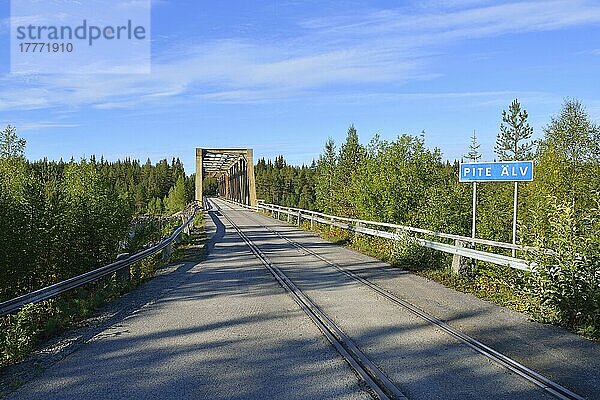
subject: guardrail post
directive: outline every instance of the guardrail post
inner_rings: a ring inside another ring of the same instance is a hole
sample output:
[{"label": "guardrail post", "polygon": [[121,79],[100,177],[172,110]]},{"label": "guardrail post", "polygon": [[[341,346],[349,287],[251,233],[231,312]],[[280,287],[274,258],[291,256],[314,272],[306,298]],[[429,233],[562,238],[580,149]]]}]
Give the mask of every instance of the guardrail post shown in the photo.
[{"label": "guardrail post", "polygon": [[[454,254],[452,262],[452,272],[459,274],[463,274],[471,268],[471,263],[469,258],[463,256],[458,254]],[[469,242],[461,240],[455,240],[455,246],[462,248],[469,248],[473,245]]]},{"label": "guardrail post", "polygon": [[291,221],[291,214],[288,209],[287,214],[287,222],[290,223]]},{"label": "guardrail post", "polygon": [[[124,283],[126,284],[130,282],[130,268],[131,267],[127,266],[116,271],[115,275],[117,283]],[[122,253],[117,256],[116,260],[118,261],[126,259],[130,257],[130,253]]]},{"label": "guardrail post", "polygon": [[313,230],[314,226],[314,213],[311,213],[310,224],[311,230]]},{"label": "guardrail post", "polygon": [[172,243],[170,243],[161,251],[162,261],[164,262],[168,260],[172,253]]},{"label": "guardrail post", "polygon": [[297,226],[300,226],[301,224],[301,213],[302,212],[298,211],[297,218]]},{"label": "guardrail post", "polygon": [[[189,235],[190,231],[189,226],[189,224],[188,224],[184,226],[183,231],[184,234]],[[182,221],[182,225],[186,223],[187,217],[184,213],[181,217]]]}]

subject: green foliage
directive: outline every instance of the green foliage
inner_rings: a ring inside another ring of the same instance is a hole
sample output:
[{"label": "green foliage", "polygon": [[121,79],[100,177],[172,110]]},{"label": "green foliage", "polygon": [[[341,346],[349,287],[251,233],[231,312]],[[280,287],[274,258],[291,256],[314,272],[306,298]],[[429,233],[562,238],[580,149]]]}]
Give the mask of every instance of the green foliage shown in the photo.
[{"label": "green foliage", "polygon": [[183,175],[180,175],[178,178],[174,187],[170,189],[168,196],[164,200],[164,205],[165,209],[168,214],[173,214],[184,210],[184,209],[189,202],[187,197],[185,181]]},{"label": "green foliage", "polygon": [[[153,166],[149,158],[143,166],[136,160],[127,159],[111,163],[101,160],[98,167],[102,175],[112,189],[120,196],[126,199],[136,214],[160,214],[166,212],[166,208],[164,204],[165,199],[176,184],[179,177],[183,177],[187,202],[191,202],[194,197],[193,184],[190,192],[190,179],[185,177],[183,166],[179,159],[173,158],[170,164],[166,160],[162,160]],[[159,205],[157,199],[162,203]]]},{"label": "green foliage", "polygon": [[161,239],[163,220],[162,222],[162,217],[146,217],[142,218],[137,218],[130,230],[123,252],[134,252],[151,242],[156,242]]},{"label": "green foliage", "polygon": [[35,344],[41,332],[41,321],[48,310],[42,304],[31,304],[26,306],[14,315],[3,318],[0,322],[0,361],[0,365],[24,358],[31,350]]},{"label": "green foliage", "polygon": [[161,215],[165,212],[165,208],[161,199],[159,198],[154,198],[149,201],[147,208],[147,214],[150,215]]},{"label": "green foliage", "polygon": [[337,162],[337,157],[335,151],[335,142],[330,138],[326,143],[323,155],[321,155],[317,164],[315,180],[315,185],[316,207],[326,213],[331,214],[336,210],[335,195],[336,174]]},{"label": "green foliage", "polygon": [[218,193],[218,188],[219,184],[217,178],[208,177],[203,179],[202,183],[203,189],[203,195],[208,196],[216,196]]},{"label": "green foliage", "polygon": [[[504,113],[495,149],[502,160],[529,158],[534,149],[535,181],[519,184],[518,243],[552,249],[554,253],[540,252],[529,256],[538,264],[537,273],[529,274],[479,262],[469,276],[455,276],[448,272],[449,257],[423,248],[408,240],[397,243],[339,232],[329,228],[322,231],[325,236],[453,286],[520,311],[527,311],[537,319],[556,322],[591,337],[600,338],[600,226],[600,127],[592,122],[579,101],[567,100],[558,116],[551,119],[540,142],[531,142],[532,129],[527,122],[528,115],[516,99]],[[444,162],[438,149],[425,148],[424,136],[401,135],[394,141],[385,141],[375,136],[366,148],[360,145],[356,129],[351,125],[346,140],[336,153],[334,141],[328,140],[316,166],[311,186],[301,190],[314,196],[310,206],[300,205],[298,198],[289,195],[297,190],[299,168],[286,166],[282,156],[273,163],[260,160],[257,169],[257,184],[263,200],[289,206],[311,208],[331,214],[419,227],[454,234],[469,235],[471,222],[471,186],[458,183],[458,163]],[[478,184],[477,237],[506,242],[511,242],[513,183],[494,182]],[[481,156],[474,132],[467,157],[476,162]],[[518,256],[526,257],[528,253],[518,252]],[[288,175],[283,171],[296,171]]]},{"label": "green foliage", "polygon": [[[360,217],[365,219],[409,225],[416,222],[423,227],[429,227],[432,221],[439,225],[440,221],[437,216],[427,215],[425,203],[431,200],[423,195],[433,187],[439,187],[438,183],[447,175],[447,165],[441,162],[441,155],[438,149],[430,150],[424,147],[424,136],[415,137],[408,135],[401,135],[397,140],[389,142],[380,140],[377,136],[371,141],[353,182],[354,192],[354,203]],[[349,215],[342,209],[337,209],[338,213]]]},{"label": "green foliage", "polygon": [[590,121],[581,103],[572,100],[566,101],[560,114],[552,118],[550,124],[544,129],[544,138],[540,141],[536,156],[537,165],[535,181],[529,185],[530,195],[524,199],[528,210],[528,218],[523,221],[527,228],[523,232],[526,240],[532,242],[541,238],[552,238],[555,234],[550,220],[557,204],[561,206],[572,208],[578,230],[584,231],[586,222],[591,220],[592,210],[597,209],[598,195],[600,191],[600,127]]},{"label": "green foliage", "polygon": [[541,251],[536,253],[533,259],[537,262],[537,273],[532,277],[537,292],[541,297],[544,305],[555,311],[555,320],[569,327],[583,331],[589,336],[600,338],[600,213],[597,207],[584,221],[579,220],[572,205],[558,204],[554,198],[547,204],[549,208],[547,212],[551,229],[553,233],[551,236],[538,236],[535,246],[552,249],[552,253]]},{"label": "green foliage", "polygon": [[545,139],[540,143],[539,150],[540,155],[551,151],[559,160],[564,161],[584,164],[589,163],[597,163],[600,158],[600,126],[592,122],[581,102],[574,100],[567,100],[564,104],[561,113],[557,116],[552,118],[549,125],[545,129]]},{"label": "green foliage", "polygon": [[510,160],[530,160],[534,142],[530,140],[533,134],[533,129],[527,122],[528,114],[526,110],[522,109],[518,99],[515,99],[509,107],[508,111],[503,111],[502,116],[502,122],[494,150],[499,157],[501,161]]},{"label": "green foliage", "polygon": [[15,158],[24,157],[24,153],[26,142],[24,139],[18,137],[16,132],[16,128],[10,125],[8,125],[4,130],[0,131],[0,159]]},{"label": "green foliage", "polygon": [[[477,233],[477,237],[509,243],[512,242],[513,200],[513,196],[514,184],[502,182],[487,182],[477,184],[477,222],[476,227]],[[527,214],[522,200],[529,191],[526,189],[527,184],[521,183],[519,186],[519,198],[518,219]],[[492,251],[499,252],[498,248]],[[463,185],[469,187],[470,185]]]},{"label": "green foliage", "polygon": [[309,209],[313,209],[315,201],[315,189],[314,178],[315,166],[304,166],[299,167],[287,165],[283,156],[278,156],[274,162],[270,160],[260,159],[255,167],[257,197],[265,202]]},{"label": "green foliage", "polygon": [[100,175],[95,164],[83,161],[60,166],[49,163],[39,163],[31,164],[22,159],[14,160],[0,160],[0,185],[3,189],[0,200],[3,204],[0,221],[0,240],[3,244],[0,254],[0,299],[7,299],[73,276],[113,260],[129,228],[133,212],[126,200],[114,193]]},{"label": "green foliage", "polygon": [[464,157],[468,160],[472,162],[477,162],[481,157],[480,148],[480,144],[478,143],[476,133],[474,129],[473,134],[471,137],[471,142],[469,146],[469,151]]},{"label": "green foliage", "polygon": [[437,269],[439,265],[443,265],[446,254],[421,246],[414,238],[407,234],[401,234],[402,239],[394,241],[392,245],[393,249],[392,256],[390,262],[396,265],[413,270],[418,270]]},{"label": "green foliage", "polygon": [[[165,159],[153,166],[149,159],[143,166],[136,160],[119,161],[112,163],[92,157],[88,160],[64,162],[39,161],[30,163],[23,156],[24,141],[17,138],[13,127],[8,127],[0,136],[0,247],[0,301],[7,300],[83,273],[114,261],[117,254],[127,251],[134,252],[147,243],[171,233],[178,220],[165,223],[160,219],[144,218],[138,215],[147,211],[158,214],[165,212],[162,198],[166,200],[170,211],[182,209],[194,195],[179,160],[173,159],[170,166]],[[114,283],[109,277],[49,301],[26,307],[16,314],[0,318],[0,365],[16,361],[28,354],[39,338],[69,326],[78,319],[86,317],[97,307],[123,290],[123,285]],[[136,281],[152,276],[155,260],[146,260],[133,272]]]},{"label": "green foliage", "polygon": [[335,183],[333,190],[335,210],[336,213],[349,216],[357,216],[358,213],[356,199],[358,192],[357,178],[359,173],[359,169],[362,164],[365,157],[365,148],[360,145],[357,131],[352,124],[348,129],[346,141],[341,146],[337,158],[337,162],[334,173]]},{"label": "green foliage", "polygon": [[[149,160],[143,167],[136,161],[127,160],[110,163],[104,160],[96,161],[95,157],[79,162],[51,162],[44,160],[32,163],[21,157],[0,158],[0,258],[0,301],[26,293],[96,268],[114,260],[116,255],[128,248],[132,248],[130,235],[133,216],[143,210],[158,214],[164,211],[162,197],[169,197],[171,209],[178,209],[187,203],[188,196],[186,191],[182,165],[174,159],[170,167],[164,159],[153,167]],[[147,200],[146,196],[154,193],[158,195]],[[137,199],[135,193],[143,193]],[[140,192],[140,187],[148,187]]]},{"label": "green foliage", "polygon": [[197,212],[193,220],[193,224],[195,228],[200,228],[204,227],[205,224],[204,215],[202,211],[198,211],[200,212]]},{"label": "green foliage", "polygon": [[521,228],[522,234],[527,242],[541,248],[552,249],[551,253],[540,251],[531,257],[538,264],[537,273],[532,278],[532,282],[545,307],[550,310],[551,319],[591,337],[600,338],[600,141],[600,127],[592,122],[579,101],[567,100],[558,116],[552,118],[549,125],[544,129],[544,137],[540,142],[536,154],[537,168],[535,181],[528,186],[530,191],[525,199],[528,211]]}]

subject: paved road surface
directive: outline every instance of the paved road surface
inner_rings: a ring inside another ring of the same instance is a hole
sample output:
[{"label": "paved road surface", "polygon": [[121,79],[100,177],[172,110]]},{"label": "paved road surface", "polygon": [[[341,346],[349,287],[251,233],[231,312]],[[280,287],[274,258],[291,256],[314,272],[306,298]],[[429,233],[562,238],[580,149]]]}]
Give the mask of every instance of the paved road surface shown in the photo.
[{"label": "paved road surface", "polygon": [[[77,351],[53,365],[34,380],[12,394],[11,399],[271,399],[288,398],[311,399],[371,399],[370,393],[310,320],[284,291],[219,213],[211,211],[206,226],[214,232],[211,254],[204,262],[175,270],[176,281],[168,292],[154,286],[157,296],[136,312],[97,335]],[[266,217],[219,202],[226,214],[341,328],[351,337],[380,369],[411,399],[550,399],[545,392],[504,369],[336,270],[326,263],[295,248],[262,226],[267,225],[345,267],[380,284],[396,294],[588,398],[599,398],[600,347],[560,329],[529,322],[521,315],[395,269],[368,257],[330,244],[312,235]]]}]

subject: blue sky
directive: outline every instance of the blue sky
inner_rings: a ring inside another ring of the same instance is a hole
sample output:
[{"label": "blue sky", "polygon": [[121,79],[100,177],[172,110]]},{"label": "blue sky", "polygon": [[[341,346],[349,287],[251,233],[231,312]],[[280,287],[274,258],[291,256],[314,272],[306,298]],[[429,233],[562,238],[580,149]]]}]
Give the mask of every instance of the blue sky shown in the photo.
[{"label": "blue sky", "polygon": [[538,135],[567,97],[581,99],[593,119],[600,123],[600,2],[579,0],[542,0],[498,2],[469,0],[401,1],[315,1],[311,0],[241,1],[153,0],[152,19],[152,73],[148,75],[13,75],[9,73],[9,1],[0,0],[0,127],[11,123],[28,142],[26,154],[31,159],[102,155],[111,160],[126,157],[160,159],[180,156],[188,172],[193,172],[194,147],[254,147],[256,157],[273,157],[281,153],[292,163],[307,163],[318,157],[328,136],[340,143],[353,122],[365,144],[375,133],[390,140],[402,133],[417,134],[425,129],[427,145],[440,148],[445,158],[453,160],[466,153],[471,132],[476,129],[485,159],[493,158],[493,147],[503,111],[516,96],[522,102]]}]

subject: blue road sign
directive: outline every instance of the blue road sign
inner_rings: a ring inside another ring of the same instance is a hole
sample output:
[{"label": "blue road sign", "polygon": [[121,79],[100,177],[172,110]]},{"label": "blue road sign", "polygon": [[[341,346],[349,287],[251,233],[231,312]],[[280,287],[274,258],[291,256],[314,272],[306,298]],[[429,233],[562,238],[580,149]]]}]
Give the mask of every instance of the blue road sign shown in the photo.
[{"label": "blue road sign", "polygon": [[503,162],[484,162],[460,163],[459,182],[474,182],[497,181],[533,181],[533,161],[505,161]]}]

